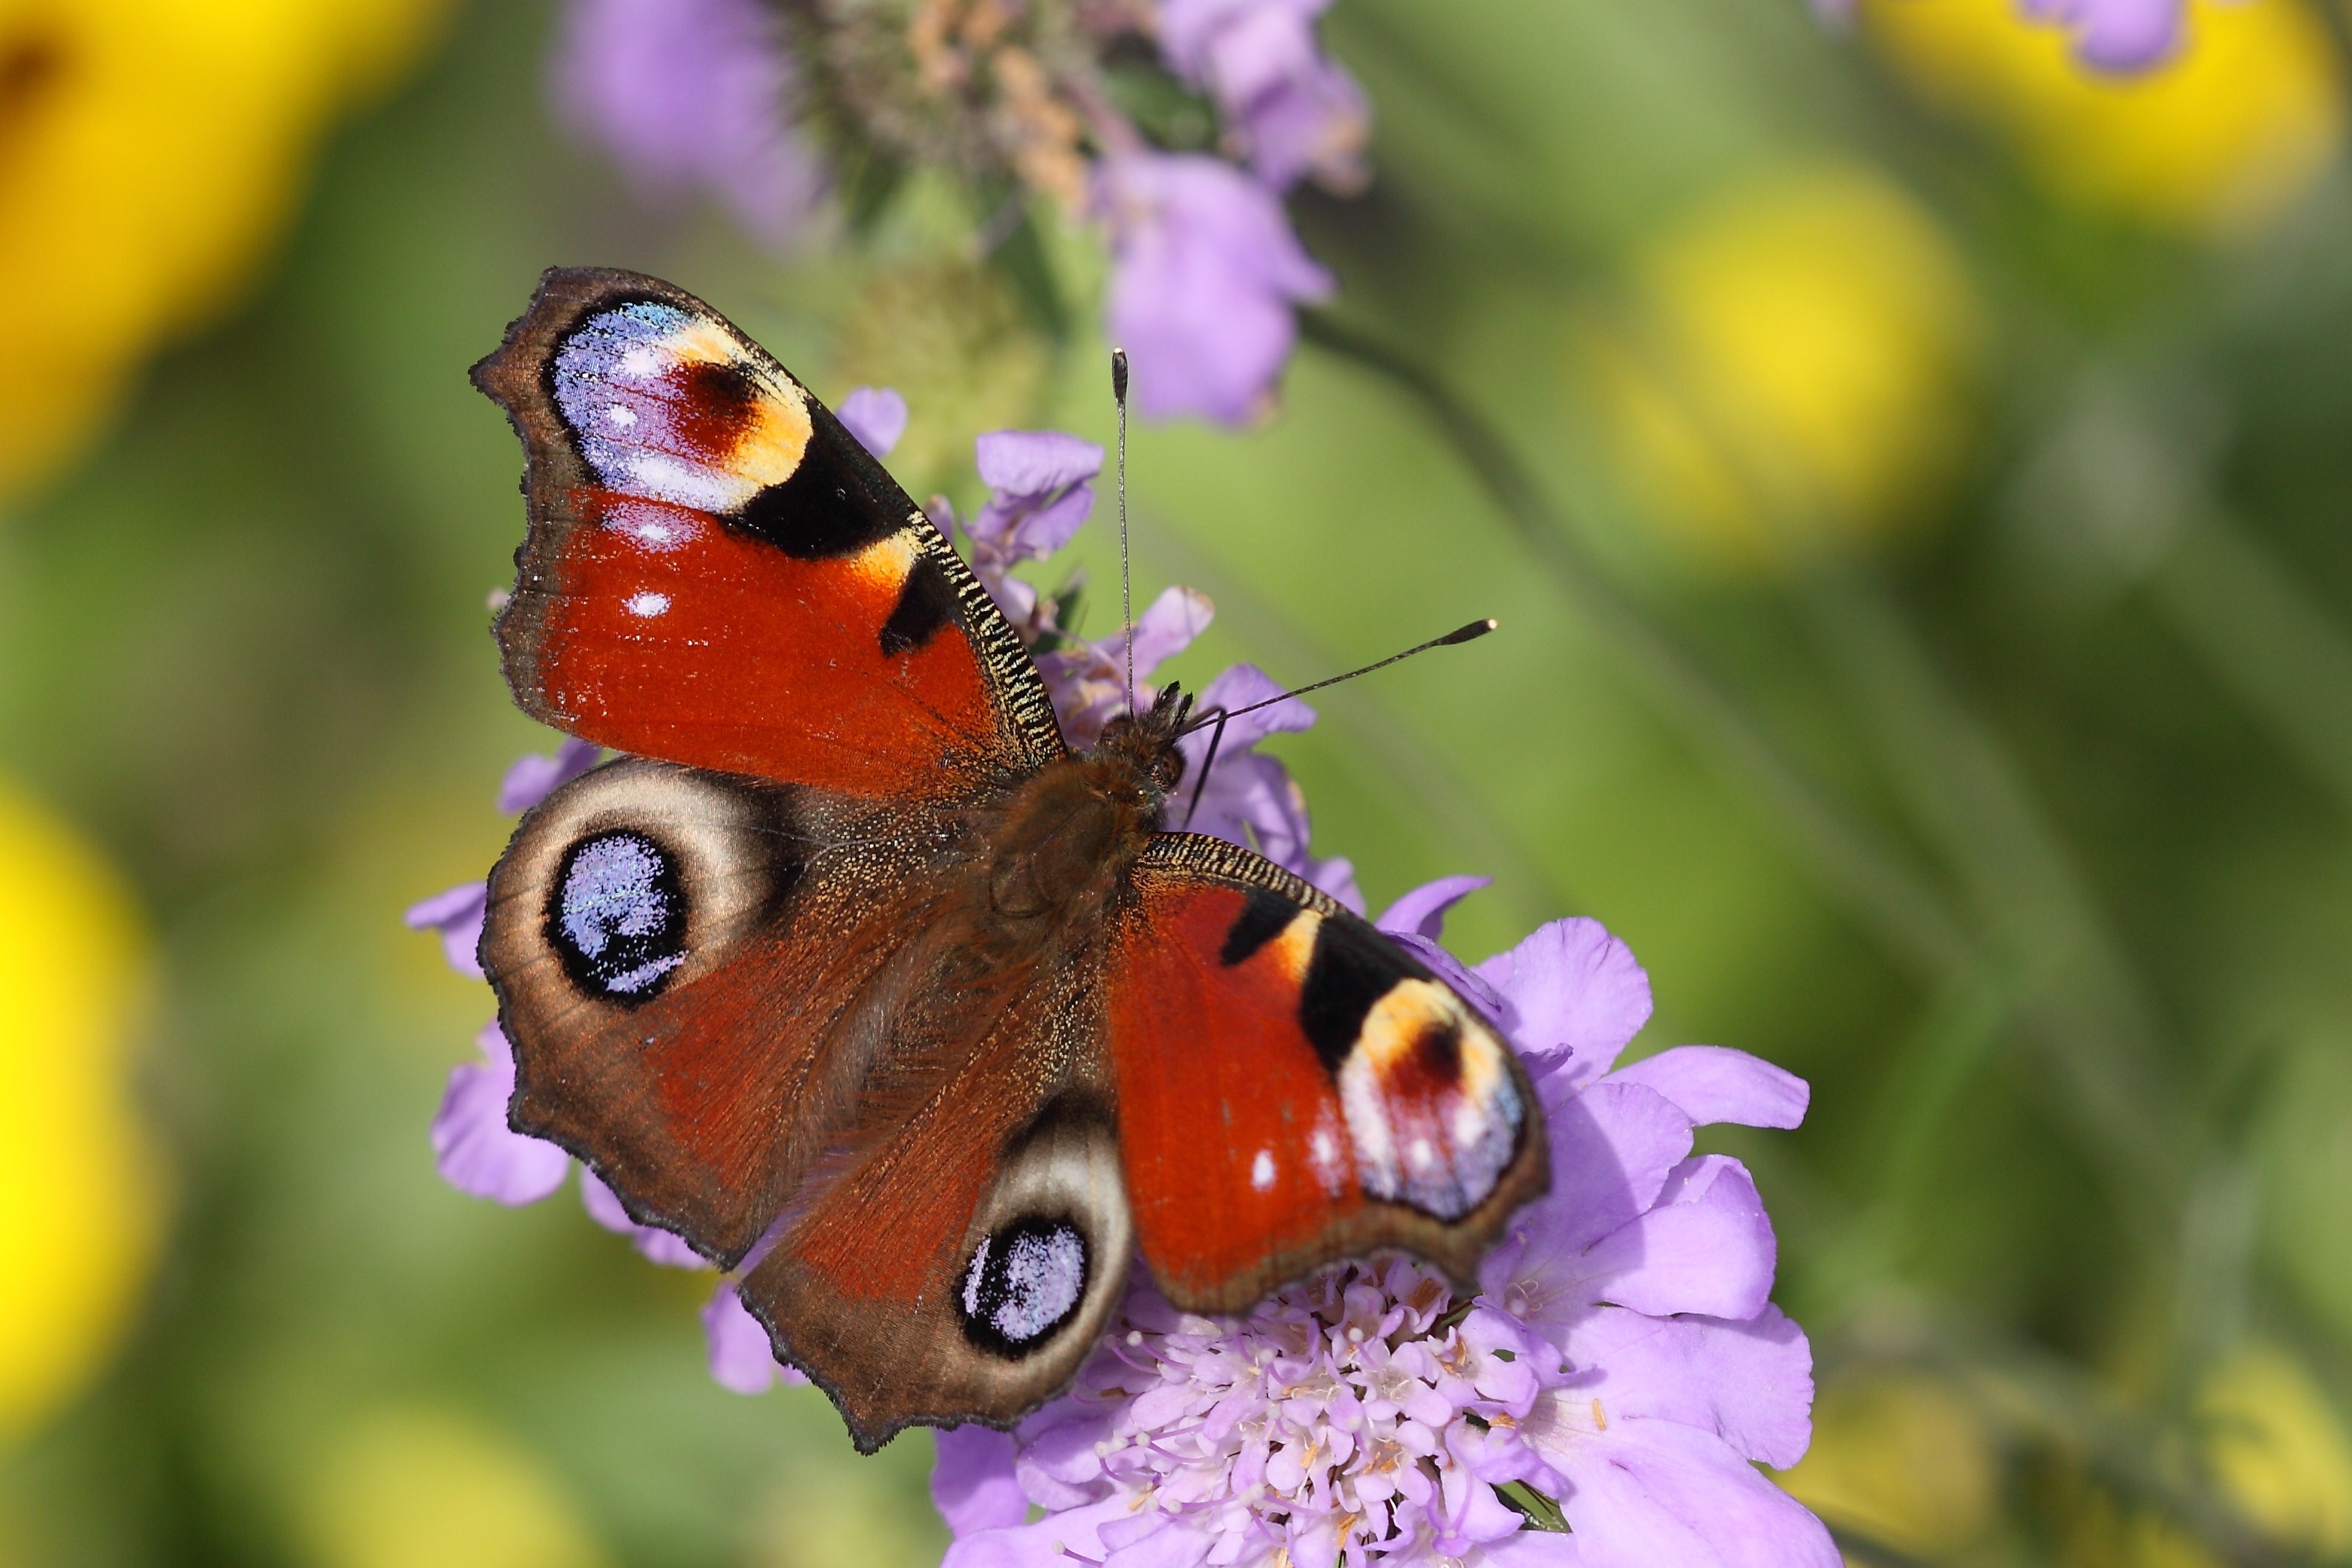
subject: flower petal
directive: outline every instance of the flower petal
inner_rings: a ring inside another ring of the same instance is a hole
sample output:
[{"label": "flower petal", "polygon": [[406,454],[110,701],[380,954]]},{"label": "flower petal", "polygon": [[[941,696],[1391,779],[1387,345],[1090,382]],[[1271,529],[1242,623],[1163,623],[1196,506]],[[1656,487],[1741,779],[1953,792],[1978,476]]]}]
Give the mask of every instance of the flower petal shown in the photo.
[{"label": "flower petal", "polygon": [[1008,497],[1040,499],[1066,487],[1094,479],[1101,472],[1105,448],[1071,434],[1052,430],[1001,430],[980,435],[975,440],[975,459],[980,479],[992,489]]},{"label": "flower petal", "polygon": [[502,781],[498,802],[499,809],[510,814],[531,810],[557,787],[593,767],[600,754],[600,748],[593,743],[566,736],[553,755],[526,754],[510,766]]},{"label": "flower petal", "polygon": [[1841,1558],[1827,1531],[1817,1519],[1712,1434],[1671,1421],[1631,1420],[1612,1423],[1605,1432],[1580,1434],[1546,1457],[1570,1484],[1561,1504],[1580,1547],[1584,1568],[1840,1568]]},{"label": "flower petal", "polygon": [[1572,1534],[1527,1528],[1499,1541],[1482,1545],[1464,1559],[1464,1568],[1583,1568],[1578,1540]]},{"label": "flower petal", "polygon": [[593,1220],[604,1229],[628,1237],[636,1251],[651,1262],[663,1267],[699,1270],[710,1265],[682,1238],[658,1227],[639,1225],[629,1216],[616,1194],[584,1164],[579,1171],[583,1205]]},{"label": "flower petal", "polygon": [[1810,1101],[1810,1087],[1803,1079],[1745,1052],[1710,1046],[1684,1046],[1664,1051],[1609,1074],[1609,1081],[1639,1084],[1655,1090],[1685,1112],[1696,1126],[1727,1122],[1759,1128],[1793,1129],[1801,1124]]},{"label": "flower petal", "polygon": [[1707,1155],[1684,1162],[1670,1176],[1655,1208],[1591,1247],[1579,1267],[1589,1299],[1620,1305],[1654,1317],[1686,1312],[1739,1321],[1754,1318],[1767,1304],[1776,1262],[1776,1241],[1769,1217],[1743,1165],[1727,1156]]},{"label": "flower petal", "polygon": [[1129,1516],[1137,1500],[1116,1495],[1095,1502],[1050,1514],[1031,1524],[980,1531],[958,1538],[950,1544],[940,1568],[1069,1568],[1072,1557],[1102,1563],[1109,1552],[1097,1533],[1102,1526]]},{"label": "flower petal", "polygon": [[877,459],[886,458],[903,436],[908,418],[908,407],[902,395],[894,389],[859,386],[845,396],[835,412],[840,423]]},{"label": "flower petal", "polygon": [[430,1133],[440,1173],[450,1184],[472,1195],[515,1206],[540,1201],[562,1185],[571,1163],[568,1153],[554,1144],[513,1132],[508,1123],[508,1105],[516,1086],[511,1047],[495,1022],[476,1037],[483,1059],[454,1068]]},{"label": "flower petal", "polygon": [[1014,1474],[1015,1442],[1010,1434],[973,1425],[940,1429],[936,1434],[936,1459],[929,1488],[933,1502],[953,1536],[960,1538],[979,1531],[1018,1526],[1025,1521],[1028,1505]]},{"label": "flower petal", "polygon": [[1378,928],[1391,934],[1412,933],[1433,941],[1441,937],[1444,914],[1462,899],[1492,884],[1493,878],[1461,875],[1439,879],[1408,891],[1392,903],[1374,922]]},{"label": "flower petal", "polygon": [[805,1374],[776,1362],[768,1332],[741,1304],[734,1282],[723,1279],[701,1311],[709,1374],[716,1383],[732,1392],[749,1396],[760,1394],[777,1384],[805,1384]]},{"label": "flower petal", "polygon": [[1111,156],[1097,165],[1096,205],[1110,229],[1113,270],[1106,302],[1111,338],[1127,345],[1133,364],[1134,406],[1147,417],[1198,416],[1234,425],[1262,412],[1296,340],[1293,301],[1328,298],[1334,281],[1301,247],[1275,192],[1213,155],[1142,153]]},{"label": "flower petal", "polygon": [[486,882],[478,881],[458,886],[413,905],[403,913],[404,923],[413,930],[434,930],[440,938],[446,962],[453,971],[472,979],[487,978],[478,962],[478,946],[486,913]]},{"label": "flower petal", "polygon": [[1587,1084],[1603,1073],[1651,1016],[1652,1003],[1647,975],[1624,944],[1590,918],[1549,921],[1508,952],[1492,957],[1475,968],[1511,1005],[1507,1025],[1521,1052],[1535,1057],[1569,1056],[1571,1083]]},{"label": "flower petal", "polygon": [[1657,1319],[1618,1308],[1598,1308],[1570,1325],[1561,1343],[1573,1370],[1559,1397],[1597,1400],[1612,1423],[1629,1418],[1669,1420],[1716,1433],[1745,1458],[1784,1468],[1801,1459],[1810,1442],[1813,1388],[1810,1343],[1794,1322],[1770,1305],[1745,1323],[1696,1316]]},{"label": "flower petal", "polygon": [[773,15],[755,0],[575,0],[563,7],[551,81],[562,119],[607,147],[634,187],[646,197],[676,200],[698,186],[719,195],[746,229],[775,248],[790,246],[824,191],[826,177],[818,153],[793,123],[800,78]]},{"label": "flower petal", "polygon": [[[1213,603],[1205,594],[1173,584],[1162,592],[1136,621],[1134,642],[1134,666],[1138,681],[1149,679],[1160,663],[1185,649],[1208,626],[1215,615]],[[1113,638],[1104,649],[1116,660],[1123,660],[1125,645]]]},{"label": "flower petal", "polygon": [[[1599,1300],[1592,1283],[1598,1268],[1586,1254],[1595,1242],[1624,1228],[1655,1205],[1670,1175],[1690,1152],[1693,1133],[1688,1117],[1652,1091],[1634,1085],[1602,1083],[1546,1107],[1552,1182],[1550,1194],[1518,1216],[1513,1237],[1490,1254],[1480,1273],[1486,1295],[1525,1321],[1556,1331],[1575,1321]],[[1624,1267],[1613,1256],[1604,1267]]]},{"label": "flower petal", "polygon": [[[1304,731],[1315,724],[1318,715],[1313,708],[1295,697],[1276,701],[1286,689],[1255,665],[1239,662],[1214,677],[1202,691],[1195,710],[1196,716],[1218,708],[1233,712],[1263,701],[1269,705],[1227,721],[1219,746],[1220,756],[1248,750],[1274,733]],[[1195,751],[1205,754],[1211,729],[1204,729],[1187,740],[1188,761]]]}]

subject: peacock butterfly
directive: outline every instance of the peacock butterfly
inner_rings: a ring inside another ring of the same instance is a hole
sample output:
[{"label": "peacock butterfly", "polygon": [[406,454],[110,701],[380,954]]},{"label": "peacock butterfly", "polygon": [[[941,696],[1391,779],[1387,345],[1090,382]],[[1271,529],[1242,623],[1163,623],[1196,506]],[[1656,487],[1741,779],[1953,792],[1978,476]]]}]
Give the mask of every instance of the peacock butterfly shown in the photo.
[{"label": "peacock butterfly", "polygon": [[783,1359],[824,1386],[868,1451],[910,1423],[1010,1425],[1071,1379],[1141,1260],[1166,1298],[1187,1310],[1237,1310],[1325,1261],[1391,1247],[1418,1255],[1465,1284],[1507,1218],[1549,1183],[1537,1099],[1506,1041],[1424,965],[1322,892],[1250,851],[1164,826],[1191,701],[1174,687],[1073,755],[1028,651],[954,549],[834,416],[775,361],[704,303],[656,279],[613,270],[555,268],[473,380],[506,409],[525,447],[528,529],[496,633],[514,698],[533,718],[624,755],[562,786],[523,819],[491,877],[480,953],[518,1061],[510,1122],[586,1162],[638,1222],[673,1232],[727,1270]]}]

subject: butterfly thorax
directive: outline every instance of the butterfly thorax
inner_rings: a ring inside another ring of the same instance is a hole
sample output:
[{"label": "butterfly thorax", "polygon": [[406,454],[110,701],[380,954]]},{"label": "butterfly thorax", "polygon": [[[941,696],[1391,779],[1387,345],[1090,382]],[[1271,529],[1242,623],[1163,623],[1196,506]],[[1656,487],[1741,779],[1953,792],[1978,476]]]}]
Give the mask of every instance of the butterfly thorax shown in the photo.
[{"label": "butterfly thorax", "polygon": [[1097,903],[1118,885],[1129,865],[1163,825],[1166,803],[1183,773],[1184,759],[1174,744],[1191,703],[1171,685],[1146,714],[1114,720],[1093,750],[1053,762],[1023,782],[1006,804],[1001,830],[994,836],[989,882],[991,904],[998,913],[1018,919],[1045,916]]}]

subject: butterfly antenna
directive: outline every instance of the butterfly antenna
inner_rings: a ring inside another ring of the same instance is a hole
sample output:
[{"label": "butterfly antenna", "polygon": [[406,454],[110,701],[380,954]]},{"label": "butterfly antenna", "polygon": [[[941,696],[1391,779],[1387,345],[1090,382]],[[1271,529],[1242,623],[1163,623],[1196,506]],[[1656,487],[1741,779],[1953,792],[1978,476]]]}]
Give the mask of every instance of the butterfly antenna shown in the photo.
[{"label": "butterfly antenna", "polygon": [[1262,710],[1276,703],[1354,679],[1435,648],[1470,642],[1497,629],[1499,622],[1489,616],[1350,671],[1322,679],[1213,717],[1204,715],[1181,732],[1192,733],[1213,721],[1222,724],[1225,720]]},{"label": "butterfly antenna", "polygon": [[1121,563],[1121,591],[1125,651],[1125,687],[1129,712],[1135,710],[1134,647],[1134,621],[1132,616],[1127,496],[1127,444],[1129,363],[1124,348],[1112,349],[1111,373],[1118,424],[1116,480]]},{"label": "butterfly antenna", "polygon": [[1220,750],[1226,721],[1230,715],[1223,710],[1217,710],[1202,717],[1205,724],[1213,716],[1213,733],[1196,782],[1182,826],[1188,828],[1201,801],[1210,772]]}]

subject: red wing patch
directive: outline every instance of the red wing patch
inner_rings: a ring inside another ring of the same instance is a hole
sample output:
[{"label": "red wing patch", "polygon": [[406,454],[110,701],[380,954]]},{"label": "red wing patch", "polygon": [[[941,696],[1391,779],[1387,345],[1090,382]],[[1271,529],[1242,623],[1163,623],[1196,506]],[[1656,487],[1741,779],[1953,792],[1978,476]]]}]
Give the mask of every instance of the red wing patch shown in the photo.
[{"label": "red wing patch", "polygon": [[952,549],[858,443],[791,374],[701,302],[650,278],[604,271],[553,271],[499,352],[476,369],[477,383],[508,409],[527,447],[530,528],[498,629],[509,681],[525,710],[572,734],[625,752],[868,797],[951,798],[1062,753],[1045,687],[1013,633]]},{"label": "red wing patch", "polygon": [[1137,870],[1138,900],[1110,946],[1108,1028],[1118,1087],[1120,1136],[1139,1247],[1164,1293],[1192,1310],[1237,1310],[1323,1262],[1393,1246],[1417,1254],[1465,1280],[1511,1211],[1544,1190],[1546,1176],[1539,1112],[1513,1052],[1459,997],[1371,927],[1264,861],[1213,840],[1173,834],[1156,840]]}]

